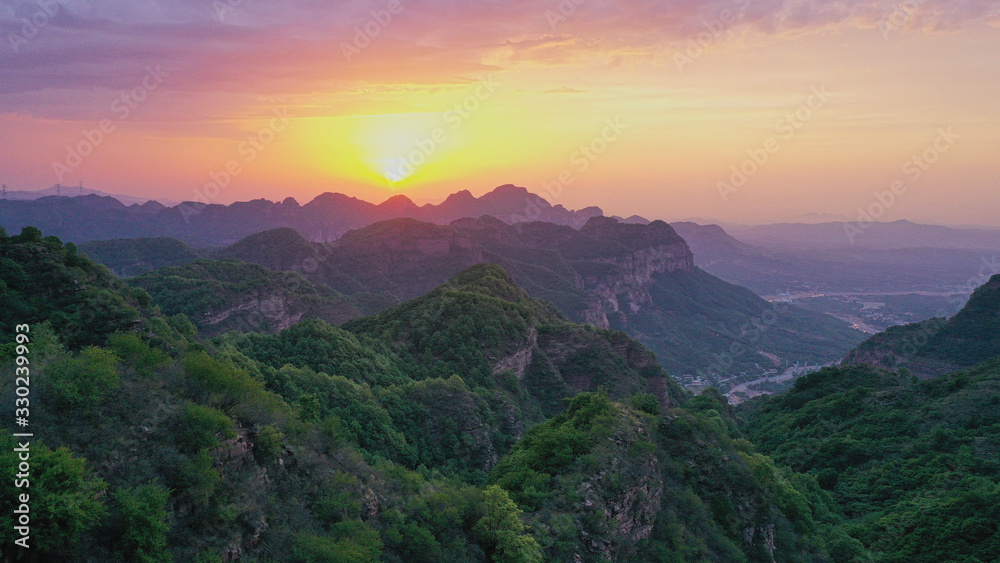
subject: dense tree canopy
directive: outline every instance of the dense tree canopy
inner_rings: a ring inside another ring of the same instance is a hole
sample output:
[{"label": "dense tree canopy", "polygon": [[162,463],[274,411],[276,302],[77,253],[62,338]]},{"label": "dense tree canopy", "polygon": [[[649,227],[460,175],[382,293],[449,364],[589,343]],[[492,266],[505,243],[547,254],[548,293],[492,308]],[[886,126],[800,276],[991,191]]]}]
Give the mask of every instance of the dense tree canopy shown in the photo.
[{"label": "dense tree canopy", "polygon": [[[150,561],[341,561],[346,562],[537,561],[991,561],[1000,550],[997,507],[1000,503],[1000,359],[941,379],[918,381],[905,374],[862,368],[828,369],[800,380],[790,393],[735,411],[713,390],[692,398],[671,381],[646,349],[623,334],[570,323],[547,304],[530,298],[497,266],[479,265],[425,296],[339,328],[311,319],[274,334],[227,334],[203,340],[185,316],[166,317],[144,292],[125,286],[70,246],[27,228],[14,238],[0,232],[0,321],[1,417],[15,417],[13,326],[30,324],[31,427],[44,429],[44,439],[31,443],[32,556],[45,560]],[[0,537],[11,546],[17,490],[13,479],[0,483]],[[13,452],[17,439],[0,430],[0,449]],[[18,471],[14,456],[0,456],[5,475]]]}]

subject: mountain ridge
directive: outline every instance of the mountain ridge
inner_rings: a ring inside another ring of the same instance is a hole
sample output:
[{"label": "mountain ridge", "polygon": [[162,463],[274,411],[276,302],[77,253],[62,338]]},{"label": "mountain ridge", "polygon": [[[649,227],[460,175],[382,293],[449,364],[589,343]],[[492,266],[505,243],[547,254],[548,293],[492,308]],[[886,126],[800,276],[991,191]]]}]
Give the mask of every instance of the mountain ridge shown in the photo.
[{"label": "mountain ridge", "polygon": [[95,240],[150,237],[173,237],[195,247],[230,245],[254,233],[281,227],[293,227],[310,240],[328,242],[337,241],[344,233],[379,221],[407,217],[438,224],[447,224],[460,218],[491,215],[509,223],[538,220],[579,227],[592,217],[604,215],[598,206],[569,211],[561,205],[555,205],[521,187],[504,184],[476,198],[467,190],[452,194],[441,203],[418,206],[403,194],[395,195],[376,205],[342,193],[324,192],[302,206],[294,198],[286,198],[280,202],[258,199],[226,205],[189,201],[161,209],[155,202],[135,203],[129,206],[112,197],[92,194],[76,197],[48,197],[30,201],[0,200],[0,224],[13,231],[29,226],[35,226],[64,240],[79,243]]},{"label": "mountain ridge", "polygon": [[894,327],[867,340],[849,353],[843,360],[843,365],[863,365],[897,370],[902,368],[921,377],[939,376],[964,368],[968,368],[1000,355],[1000,274],[997,274],[975,291],[960,312],[950,318],[934,318],[918,323]]},{"label": "mountain ridge", "polygon": [[[335,243],[311,243],[287,230],[263,232],[220,252],[220,256],[296,271],[315,283],[323,283],[348,296],[379,294],[386,305],[425,294],[466,268],[486,261],[502,266],[531,296],[554,303],[569,319],[602,328],[625,331],[654,351],[666,367],[676,375],[763,369],[773,361],[758,350],[794,361],[835,362],[861,340],[844,323],[823,315],[790,308],[777,309],[748,290],[728,284],[695,267],[692,253],[684,240],[667,223],[627,224],[612,218],[594,217],[579,229],[537,221],[510,225],[491,217],[457,220],[447,227],[404,218],[378,223],[348,233]],[[738,343],[736,355],[730,351]]]}]

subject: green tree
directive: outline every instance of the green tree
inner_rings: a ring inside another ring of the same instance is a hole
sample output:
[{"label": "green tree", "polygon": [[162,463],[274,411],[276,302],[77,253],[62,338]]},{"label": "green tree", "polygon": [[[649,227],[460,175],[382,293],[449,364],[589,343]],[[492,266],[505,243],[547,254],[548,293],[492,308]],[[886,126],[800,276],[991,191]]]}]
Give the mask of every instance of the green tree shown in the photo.
[{"label": "green tree", "polygon": [[181,414],[181,427],[178,433],[178,443],[182,450],[188,453],[193,453],[205,449],[220,446],[219,436],[229,439],[235,436],[235,426],[232,420],[223,413],[215,409],[188,402],[184,407]]},{"label": "green tree", "polygon": [[523,533],[526,528],[520,518],[522,512],[503,489],[496,485],[492,485],[483,491],[485,514],[472,529],[489,549],[495,562],[512,563],[539,563],[543,560],[540,546],[532,536]]},{"label": "green tree", "polygon": [[374,563],[380,560],[383,544],[377,531],[359,520],[343,522],[335,526],[332,537],[318,536],[302,533],[295,537],[292,550],[292,561],[307,563]]},{"label": "green tree", "polygon": [[0,482],[0,540],[7,550],[19,536],[14,529],[16,523],[14,509],[20,506],[20,495],[28,495],[30,530],[29,544],[36,553],[51,556],[63,553],[105,514],[106,508],[101,498],[107,486],[105,482],[89,475],[83,458],[74,457],[66,447],[53,450],[38,442],[29,443],[30,488],[18,488],[15,475],[19,473],[20,453],[14,453],[19,446],[19,441],[4,429],[0,431],[0,475],[5,476]]},{"label": "green tree", "polygon": [[282,432],[272,425],[267,425],[262,427],[254,441],[254,446],[257,452],[265,459],[272,460],[278,457],[281,453],[283,448],[284,436]]},{"label": "green tree", "polygon": [[40,242],[42,239],[42,234],[41,230],[35,227],[31,226],[27,226],[22,229],[21,235],[20,233],[19,238],[19,242]]},{"label": "green tree", "polygon": [[218,484],[223,480],[221,474],[213,468],[214,460],[205,449],[190,458],[182,459],[179,469],[179,477],[177,485],[183,488],[184,493],[193,501],[200,504],[206,504],[212,497]]},{"label": "green tree", "polygon": [[45,380],[58,401],[70,407],[85,410],[94,410],[106,394],[120,385],[118,369],[119,359],[114,353],[103,349],[91,347],[84,350],[76,358],[66,358],[52,363],[45,372]]},{"label": "green tree", "polygon": [[119,518],[124,529],[118,544],[119,551],[127,560],[145,563],[155,563],[170,562],[172,558],[167,548],[167,535],[169,531],[168,514],[165,508],[170,492],[165,488],[156,484],[147,484],[134,488],[122,488],[115,491],[114,498],[118,505]]},{"label": "green tree", "polygon": [[108,337],[108,348],[115,352],[126,364],[131,366],[139,375],[148,376],[157,368],[169,362],[171,357],[161,350],[153,348],[137,336],[133,334],[114,333]]},{"label": "green tree", "polygon": [[299,410],[299,418],[304,421],[311,422],[319,421],[321,407],[319,397],[315,394],[310,393],[301,396],[297,402]]}]

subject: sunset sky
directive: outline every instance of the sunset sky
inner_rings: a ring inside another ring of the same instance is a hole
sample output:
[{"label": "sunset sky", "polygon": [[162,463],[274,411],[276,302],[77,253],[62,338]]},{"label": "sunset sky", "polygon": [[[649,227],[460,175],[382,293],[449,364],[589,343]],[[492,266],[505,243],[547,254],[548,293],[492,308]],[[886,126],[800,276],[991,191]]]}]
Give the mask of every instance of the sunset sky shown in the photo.
[{"label": "sunset sky", "polygon": [[1000,2],[931,0],[905,2],[733,0],[366,1],[182,0],[3,0],[0,4],[0,178],[11,189],[37,190],[59,183],[139,196],[224,203],[255,198],[308,200],[325,191],[338,191],[377,203],[400,192],[419,202],[435,202],[462,188],[479,195],[501,184],[515,183],[571,209],[597,204],[608,213],[674,220],[693,217],[744,223],[781,221],[814,212],[856,219],[860,209],[888,208],[876,218],[1000,227]]}]

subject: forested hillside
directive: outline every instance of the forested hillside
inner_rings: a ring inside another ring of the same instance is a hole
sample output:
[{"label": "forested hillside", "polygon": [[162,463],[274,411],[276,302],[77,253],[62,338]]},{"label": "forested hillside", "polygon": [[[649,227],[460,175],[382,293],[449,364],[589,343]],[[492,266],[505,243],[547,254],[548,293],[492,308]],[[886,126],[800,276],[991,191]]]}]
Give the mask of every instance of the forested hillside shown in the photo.
[{"label": "forested hillside", "polygon": [[[552,306],[529,298],[499,267],[486,265],[467,270],[427,296],[337,328],[313,319],[271,335],[231,333],[203,341],[185,316],[165,317],[146,292],[122,284],[69,246],[29,228],[17,236],[0,235],[4,384],[0,417],[14,418],[14,324],[30,325],[32,464],[32,557],[62,561],[689,561],[693,560],[772,561],[852,560],[860,548],[838,529],[839,519],[814,479],[776,466],[741,437],[733,413],[713,395],[692,398],[676,387],[643,347],[620,333],[571,324]],[[5,547],[12,544],[13,478],[0,485],[0,535]],[[4,474],[14,473],[13,456],[3,456]],[[10,432],[0,431],[5,450],[14,448]]]},{"label": "forested hillside", "polygon": [[243,332],[271,332],[287,328],[302,319],[316,318],[339,324],[361,315],[360,299],[351,299],[324,285],[315,285],[295,272],[275,272],[253,264],[230,260],[201,260],[182,266],[165,267],[128,280],[128,284],[144,289],[168,315],[183,314],[189,317],[204,334],[213,335],[232,330]]},{"label": "forested hillside", "polygon": [[541,222],[508,225],[492,217],[459,220],[446,227],[405,218],[383,222],[350,232],[334,243],[311,243],[289,228],[258,233],[220,252],[221,256],[257,263],[272,269],[296,271],[311,280],[376,306],[391,303],[391,299],[410,299],[424,294],[467,267],[484,261],[501,265],[531,296],[553,303],[571,320],[624,331],[656,353],[661,363],[674,375],[754,373],[796,362],[826,363],[838,360],[864,337],[835,318],[795,307],[771,304],[747,290],[723,281],[693,266],[694,259],[684,240],[666,223],[628,224],[610,218],[594,217],[579,229]]},{"label": "forested hillside", "polygon": [[890,372],[864,366],[826,369],[798,380],[790,393],[763,401],[750,413],[749,439],[778,463],[814,477],[848,520],[843,529],[869,549],[876,561],[907,563],[935,563],[943,561],[984,562],[995,561],[1000,549],[1000,357],[975,368],[922,382],[905,370]]},{"label": "forested hillside", "polygon": [[937,318],[918,323],[892,328],[867,340],[846,356],[844,363],[876,366],[888,369],[904,368],[922,377],[942,375],[963,368],[974,366],[1000,354],[1000,273],[981,287],[977,288],[961,311],[951,318]]},{"label": "forested hillside", "polygon": [[156,269],[169,266],[181,266],[206,257],[204,251],[197,250],[175,238],[137,238],[135,239],[116,239],[84,242],[80,244],[80,251],[96,261],[108,267],[116,276],[123,277],[137,276]]}]

